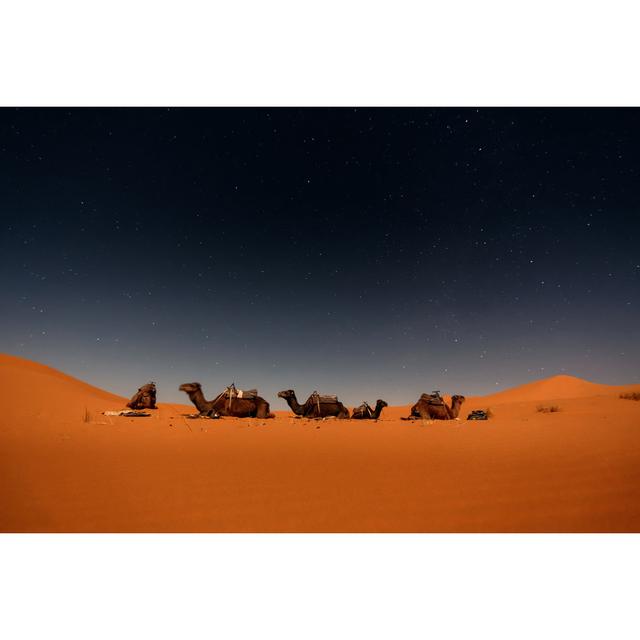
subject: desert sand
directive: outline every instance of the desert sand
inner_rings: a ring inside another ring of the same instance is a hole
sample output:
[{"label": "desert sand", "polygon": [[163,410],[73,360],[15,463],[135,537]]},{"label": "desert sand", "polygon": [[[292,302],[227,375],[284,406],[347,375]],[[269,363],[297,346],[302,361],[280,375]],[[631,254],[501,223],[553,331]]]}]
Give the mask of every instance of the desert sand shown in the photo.
[{"label": "desert sand", "polygon": [[[0,355],[2,414],[0,421],[0,531],[9,532],[640,532],[640,402],[619,399],[621,391],[640,391],[640,385],[618,387],[596,384],[568,376],[557,376],[484,397],[468,398],[458,422],[400,421],[410,407],[387,407],[379,421],[311,421],[294,418],[288,410],[277,411],[274,420],[241,419],[187,420],[181,414],[194,412],[193,406],[161,403],[151,418],[105,417],[102,411],[123,409],[126,400],[45,366],[13,356]],[[487,422],[465,421],[470,410],[489,407],[495,416]],[[537,412],[538,405],[559,406],[555,413]],[[268,397],[273,409],[285,408],[280,400]]]}]

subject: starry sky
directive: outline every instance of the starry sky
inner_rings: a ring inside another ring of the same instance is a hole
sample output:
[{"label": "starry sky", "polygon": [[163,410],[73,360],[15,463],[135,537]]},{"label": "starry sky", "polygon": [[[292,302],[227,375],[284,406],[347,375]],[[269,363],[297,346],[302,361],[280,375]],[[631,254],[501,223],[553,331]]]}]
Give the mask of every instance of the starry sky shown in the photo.
[{"label": "starry sky", "polygon": [[232,381],[244,388],[257,387],[276,409],[287,408],[275,395],[282,388],[296,388],[300,400],[313,390],[338,394],[348,405],[383,398],[392,404],[409,404],[423,391],[472,394],[487,393],[562,372],[613,385],[640,381],[640,113],[639,109],[410,108],[16,109],[0,109],[0,351],[43,362],[101,387],[128,396],[149,379],[157,381],[160,401],[185,401],[179,383],[199,380],[210,397]]}]

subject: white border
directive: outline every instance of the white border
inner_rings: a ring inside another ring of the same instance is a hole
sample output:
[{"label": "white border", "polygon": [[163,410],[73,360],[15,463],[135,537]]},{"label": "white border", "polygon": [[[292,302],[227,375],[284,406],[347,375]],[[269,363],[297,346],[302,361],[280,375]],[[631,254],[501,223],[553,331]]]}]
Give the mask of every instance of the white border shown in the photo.
[{"label": "white border", "polygon": [[2,567],[0,632],[4,638],[90,638],[97,640],[119,638],[304,638],[310,640],[332,638],[507,638],[511,639],[570,638],[638,638],[636,581],[640,571],[637,535],[556,535],[399,535],[69,535],[65,536],[7,535],[0,540],[0,562]]},{"label": "white border", "polygon": [[88,3],[84,0],[27,0],[0,8],[0,105],[175,105],[386,105],[443,106],[532,105],[638,105],[640,93],[636,79],[639,42],[637,3],[620,0],[597,2],[590,0],[483,0],[416,1],[336,0],[312,1],[286,0],[184,1],[116,0]]}]

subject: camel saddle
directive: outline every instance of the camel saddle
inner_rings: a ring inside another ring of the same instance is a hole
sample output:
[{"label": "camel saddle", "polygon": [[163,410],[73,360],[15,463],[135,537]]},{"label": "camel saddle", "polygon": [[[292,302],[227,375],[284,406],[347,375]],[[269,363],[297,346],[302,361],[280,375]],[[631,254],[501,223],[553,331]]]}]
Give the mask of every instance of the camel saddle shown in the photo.
[{"label": "camel saddle", "polygon": [[230,400],[238,398],[249,399],[254,399],[258,397],[258,389],[253,389],[247,390],[237,389],[234,384],[233,384],[225,389],[224,394],[225,399],[230,399]]},{"label": "camel saddle", "polygon": [[373,409],[371,408],[369,404],[365,401],[353,412],[356,413],[362,413],[363,415],[364,416],[368,418],[372,418],[374,413]]},{"label": "camel saddle", "polygon": [[147,383],[140,388],[138,390],[127,404],[127,406],[134,410],[143,409],[156,409],[156,387],[154,382]]},{"label": "camel saddle", "polygon": [[430,394],[423,393],[420,397],[420,399],[426,401],[429,405],[440,406],[444,406],[444,400],[440,395],[440,391],[435,391]]},{"label": "camel saddle", "polygon": [[313,401],[320,404],[327,403],[334,404],[338,402],[337,395],[321,395],[315,390],[311,395]]}]

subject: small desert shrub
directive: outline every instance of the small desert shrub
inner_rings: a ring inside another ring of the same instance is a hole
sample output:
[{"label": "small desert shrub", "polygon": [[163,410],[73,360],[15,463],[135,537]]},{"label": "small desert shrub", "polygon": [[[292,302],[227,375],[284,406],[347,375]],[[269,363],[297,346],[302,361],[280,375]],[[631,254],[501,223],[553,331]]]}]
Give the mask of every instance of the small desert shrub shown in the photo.
[{"label": "small desert shrub", "polygon": [[624,399],[631,400],[640,401],[640,392],[633,392],[629,393],[622,393],[619,395],[620,399]]},{"label": "small desert shrub", "polygon": [[555,405],[546,406],[540,405],[539,405],[536,410],[541,413],[550,413],[559,412],[560,410],[559,406]]}]

